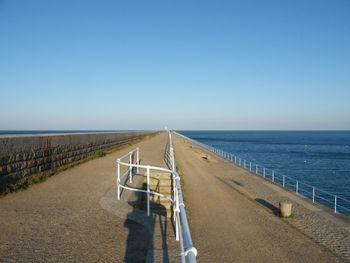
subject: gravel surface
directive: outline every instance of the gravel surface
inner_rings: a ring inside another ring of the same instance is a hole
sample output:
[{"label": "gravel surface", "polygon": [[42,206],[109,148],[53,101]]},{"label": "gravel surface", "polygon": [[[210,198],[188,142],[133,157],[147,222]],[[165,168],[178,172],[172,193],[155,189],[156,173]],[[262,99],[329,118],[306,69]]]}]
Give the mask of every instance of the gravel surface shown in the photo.
[{"label": "gravel surface", "polygon": [[[260,176],[256,176],[224,159],[178,136],[173,136],[176,161],[183,175],[185,186],[184,190],[186,207],[189,218],[194,245],[199,252],[198,257],[198,262],[348,262],[350,241],[349,234],[349,221],[341,217],[334,216],[325,209],[313,206],[309,201],[267,181]],[[292,201],[295,218],[283,219],[275,215],[279,202],[285,200]]]}]

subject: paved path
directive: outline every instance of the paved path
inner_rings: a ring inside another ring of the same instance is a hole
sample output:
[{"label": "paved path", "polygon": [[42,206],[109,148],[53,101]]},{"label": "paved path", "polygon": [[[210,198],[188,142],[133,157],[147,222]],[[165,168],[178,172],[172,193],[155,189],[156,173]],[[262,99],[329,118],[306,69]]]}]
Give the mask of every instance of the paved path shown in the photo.
[{"label": "paved path", "polygon": [[286,221],[275,216],[266,206],[269,202],[262,199],[257,199],[253,192],[248,189],[247,183],[255,184],[257,188],[265,182],[261,178],[254,182],[249,182],[242,179],[248,176],[246,171],[210,154],[208,160],[204,159],[203,149],[190,143],[178,136],[173,136],[173,141],[176,161],[183,175],[185,185],[184,190],[186,209],[189,219],[193,242],[198,251],[198,262],[309,262],[343,262],[327,249],[317,244]]},{"label": "paved path", "polygon": [[[160,217],[152,217],[151,224],[146,227],[142,219],[142,213],[136,212],[126,205],[122,205],[124,201],[116,202],[115,184],[116,180],[116,158],[139,146],[142,163],[165,167],[163,160],[167,137],[166,132],[128,148],[101,158],[90,161],[61,173],[41,184],[35,185],[24,191],[12,194],[0,199],[0,262],[143,262],[147,261],[164,262],[171,261],[177,251],[178,245],[174,240],[171,224]],[[131,213],[126,214],[121,211],[123,207]],[[138,214],[137,218],[133,214]]]}]

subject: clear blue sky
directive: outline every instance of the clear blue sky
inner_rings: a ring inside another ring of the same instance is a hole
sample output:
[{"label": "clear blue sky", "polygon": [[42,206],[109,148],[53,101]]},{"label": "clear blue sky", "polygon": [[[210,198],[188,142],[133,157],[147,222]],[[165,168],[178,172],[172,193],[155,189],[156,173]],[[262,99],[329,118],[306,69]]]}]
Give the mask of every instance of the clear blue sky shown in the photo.
[{"label": "clear blue sky", "polygon": [[350,129],[350,0],[254,1],[143,1],[122,1],[0,0],[0,129],[158,129],[166,127],[177,129]]}]

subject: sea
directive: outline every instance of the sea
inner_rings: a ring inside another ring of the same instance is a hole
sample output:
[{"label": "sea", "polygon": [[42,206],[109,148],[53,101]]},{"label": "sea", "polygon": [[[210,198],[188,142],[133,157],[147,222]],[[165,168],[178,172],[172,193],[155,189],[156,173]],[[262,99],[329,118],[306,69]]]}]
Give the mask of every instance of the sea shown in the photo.
[{"label": "sea", "polygon": [[176,131],[196,141],[224,151],[237,157],[237,163],[240,158],[242,167],[245,159],[246,168],[250,168],[250,163],[252,163],[252,170],[256,171],[256,165],[258,165],[258,173],[263,175],[265,170],[265,176],[271,180],[283,184],[283,175],[285,178],[285,186],[293,190],[297,188],[298,192],[310,198],[311,200],[314,195],[315,201],[323,204],[334,210],[336,198],[336,205],[337,211],[346,215],[350,215],[350,131],[211,131],[200,131]]}]

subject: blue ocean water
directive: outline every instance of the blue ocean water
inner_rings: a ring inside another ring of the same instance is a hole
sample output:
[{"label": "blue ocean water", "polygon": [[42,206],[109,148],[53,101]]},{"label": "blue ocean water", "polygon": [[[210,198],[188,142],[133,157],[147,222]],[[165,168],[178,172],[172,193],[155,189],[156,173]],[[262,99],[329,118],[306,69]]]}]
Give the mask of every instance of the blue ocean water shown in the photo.
[{"label": "blue ocean water", "polygon": [[315,201],[322,203],[333,209],[334,209],[334,195],[337,195],[337,211],[350,216],[350,203],[342,199],[350,200],[350,131],[177,131],[188,137],[205,144],[225,151],[245,160],[247,168],[252,161],[253,171],[258,163],[259,174],[263,174],[263,167],[265,167],[266,177],[272,179],[272,171],[274,171],[274,180],[282,184],[282,175],[286,175],[285,183],[288,188],[296,189],[296,180],[298,180],[298,192],[312,198],[312,187],[315,186]]}]

